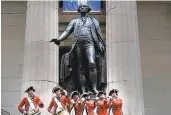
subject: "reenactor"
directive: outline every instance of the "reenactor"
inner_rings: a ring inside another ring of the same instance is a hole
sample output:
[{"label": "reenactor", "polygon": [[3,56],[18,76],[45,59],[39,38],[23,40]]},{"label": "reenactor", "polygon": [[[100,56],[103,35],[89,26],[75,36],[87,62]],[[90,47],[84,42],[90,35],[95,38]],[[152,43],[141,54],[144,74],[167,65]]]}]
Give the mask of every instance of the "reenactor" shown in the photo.
[{"label": "reenactor", "polygon": [[109,111],[109,115],[123,115],[122,108],[122,98],[121,100],[118,96],[118,92],[120,92],[116,89],[112,89],[109,94],[111,103],[111,106]]},{"label": "reenactor", "polygon": [[70,110],[70,115],[82,115],[82,111],[84,106],[84,102],[83,104],[84,101],[80,99],[80,95],[77,91],[73,91],[71,94],[72,101],[71,112]]},{"label": "reenactor", "polygon": [[82,100],[84,100],[84,103],[83,114],[86,115],[87,112],[87,115],[93,115],[94,113],[93,112],[95,111],[93,111],[95,107],[95,99],[91,99],[90,96],[92,95],[91,91],[90,93],[86,93],[82,94],[81,98],[82,96]]},{"label": "reenactor", "polygon": [[[53,97],[48,108],[48,112],[49,112],[53,115],[69,115],[69,113],[67,109],[67,107],[70,103],[71,105],[71,99],[67,96],[67,92],[58,87],[54,87],[52,91],[54,94],[55,92],[55,97]],[[63,91],[63,95],[61,94]],[[52,108],[53,106],[53,110]]]},{"label": "reenactor", "polygon": [[[41,113],[39,109],[39,108],[43,108],[44,106],[43,102],[42,102],[38,96],[34,95],[35,89],[34,90],[33,86],[28,87],[25,91],[25,93],[29,94],[28,95],[22,99],[22,100],[18,106],[18,109],[22,114],[27,115],[34,115],[32,114],[36,115],[40,115]],[[25,106],[25,108],[22,107]]]},{"label": "reenactor", "polygon": [[102,91],[99,91],[98,96],[97,94],[98,99],[96,101],[96,106],[94,110],[94,113],[98,115],[108,115],[108,110],[110,106],[110,101],[107,97],[106,99],[106,93]]}]

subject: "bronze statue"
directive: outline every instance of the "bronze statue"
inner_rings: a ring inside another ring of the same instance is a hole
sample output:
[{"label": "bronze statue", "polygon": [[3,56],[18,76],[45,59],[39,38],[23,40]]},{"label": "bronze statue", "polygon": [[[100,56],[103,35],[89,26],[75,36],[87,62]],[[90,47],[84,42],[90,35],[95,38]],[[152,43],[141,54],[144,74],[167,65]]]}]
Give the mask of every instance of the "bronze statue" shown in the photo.
[{"label": "bronze statue", "polygon": [[[60,42],[64,40],[72,33],[73,33],[72,43],[72,47],[67,57],[69,61],[67,66],[65,67],[68,68],[72,68],[71,73],[72,78],[75,89],[82,93],[86,92],[86,90],[93,91],[91,92],[98,93],[98,90],[101,90],[102,86],[104,88],[102,85],[106,84],[106,79],[104,74],[104,70],[105,66],[104,67],[105,61],[105,44],[103,40],[102,39],[101,31],[99,26],[99,22],[94,18],[87,15],[87,13],[91,11],[91,9],[88,4],[87,2],[82,3],[80,2],[79,6],[77,11],[81,14],[79,18],[72,20],[69,24],[67,28],[62,34],[59,38],[52,39],[50,42],[54,42],[55,44],[60,45]],[[61,82],[64,82],[66,76],[62,76],[63,81]]]}]

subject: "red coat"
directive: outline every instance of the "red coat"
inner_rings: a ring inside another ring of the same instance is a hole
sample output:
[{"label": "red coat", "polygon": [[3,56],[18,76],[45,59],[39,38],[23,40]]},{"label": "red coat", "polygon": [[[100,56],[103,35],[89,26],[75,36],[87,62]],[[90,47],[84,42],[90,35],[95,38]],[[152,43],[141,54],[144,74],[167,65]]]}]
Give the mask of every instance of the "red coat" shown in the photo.
[{"label": "red coat", "polygon": [[[66,105],[67,104],[71,104],[71,99],[66,97],[67,96],[61,96],[60,99],[61,104],[64,108]],[[52,99],[48,108],[49,113],[50,112],[53,106],[56,110],[57,106],[57,105],[54,99],[55,98],[57,97],[55,97],[53,98]],[[56,111],[55,109],[54,111]]]},{"label": "red coat", "polygon": [[119,99],[114,99],[112,100],[112,104],[114,108],[114,115],[122,115],[122,100],[118,98]]},{"label": "red coat", "polygon": [[76,114],[77,115],[81,115],[82,114],[83,106],[84,108],[84,103],[82,102],[78,103],[77,101],[74,107]]},{"label": "red coat", "polygon": [[107,115],[108,114],[107,111],[109,109],[110,105],[110,101],[105,99],[106,100],[98,100],[96,103],[98,107],[98,115]]},{"label": "red coat", "polygon": [[[27,97],[24,97],[21,102],[19,103],[19,105],[18,105],[18,109],[21,113],[23,113],[23,111],[26,111],[27,112],[29,110],[29,103],[27,99]],[[33,102],[34,102],[34,105],[36,107],[38,105],[40,108],[43,108],[44,105],[43,104],[38,96],[34,96],[34,99]],[[23,106],[25,106],[23,110]],[[39,111],[38,109],[37,111]],[[38,104],[39,104],[39,105]]]},{"label": "red coat", "polygon": [[95,105],[94,103],[96,103],[92,100],[88,101],[86,101],[87,111],[88,109],[88,115],[93,115],[93,112]]}]

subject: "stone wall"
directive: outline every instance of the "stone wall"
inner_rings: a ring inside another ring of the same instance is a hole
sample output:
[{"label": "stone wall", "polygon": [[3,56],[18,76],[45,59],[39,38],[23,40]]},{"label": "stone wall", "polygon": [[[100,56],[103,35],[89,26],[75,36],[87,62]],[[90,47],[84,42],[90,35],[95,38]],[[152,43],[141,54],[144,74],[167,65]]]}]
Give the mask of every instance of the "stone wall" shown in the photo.
[{"label": "stone wall", "polygon": [[[138,19],[140,40],[141,60],[142,64],[143,84],[144,95],[145,107],[145,115],[167,115],[171,114],[171,101],[169,97],[171,97],[171,10],[171,6],[169,3],[155,2],[138,2]],[[2,104],[2,109],[3,109],[11,113],[11,115],[19,115],[19,112],[17,110],[17,105],[20,100],[21,90],[21,83],[23,74],[24,52],[25,24],[26,2],[2,2],[2,28],[1,26],[2,32],[2,40],[1,38],[2,46],[2,88],[1,92],[2,92],[1,96]]]},{"label": "stone wall", "polygon": [[1,68],[2,72],[1,76],[2,80],[2,88],[1,93],[2,99],[1,97],[2,102],[1,104],[2,109],[6,110],[6,111],[10,112],[11,115],[19,115],[19,113],[17,109],[17,106],[20,100],[21,90],[21,84],[23,73],[24,53],[25,30],[25,24],[26,2],[2,2],[1,10],[2,24],[1,28],[2,34],[1,39],[2,51],[1,49],[2,61],[1,59],[2,64]]},{"label": "stone wall", "polygon": [[143,87],[144,92],[145,110],[145,115],[170,115],[171,113],[171,98],[170,100],[171,94],[171,9],[169,9],[169,7],[171,8],[171,4],[169,3],[157,2],[138,2],[138,19],[139,27],[140,43],[141,59],[142,65]]}]

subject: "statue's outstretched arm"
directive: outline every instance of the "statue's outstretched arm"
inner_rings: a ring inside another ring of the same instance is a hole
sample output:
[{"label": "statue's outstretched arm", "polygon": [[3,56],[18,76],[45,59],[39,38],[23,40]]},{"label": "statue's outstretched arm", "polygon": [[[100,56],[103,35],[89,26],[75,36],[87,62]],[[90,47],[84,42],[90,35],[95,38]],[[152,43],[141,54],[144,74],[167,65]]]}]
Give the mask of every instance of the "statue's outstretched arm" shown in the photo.
[{"label": "statue's outstretched arm", "polygon": [[75,20],[72,20],[67,27],[67,28],[57,40],[63,41],[64,40],[73,32],[74,28]]}]

